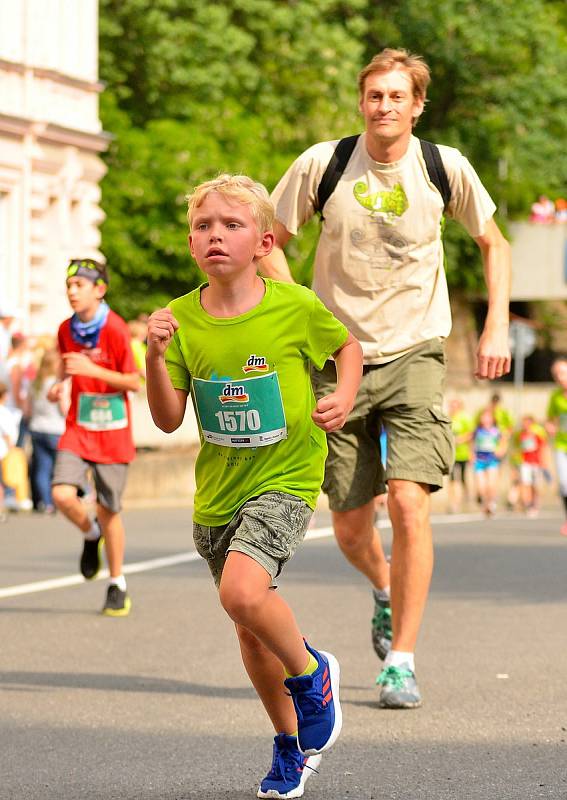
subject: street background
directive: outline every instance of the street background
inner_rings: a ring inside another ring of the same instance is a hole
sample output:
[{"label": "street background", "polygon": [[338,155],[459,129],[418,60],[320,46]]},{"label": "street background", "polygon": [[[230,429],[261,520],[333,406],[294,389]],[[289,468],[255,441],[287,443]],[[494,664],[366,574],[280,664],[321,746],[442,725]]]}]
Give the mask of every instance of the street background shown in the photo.
[{"label": "street background", "polygon": [[[271,761],[272,732],[242,668],[232,625],[220,608],[205,564],[193,554],[190,508],[127,510],[127,565],[129,589],[134,605],[129,619],[101,618],[105,581],[83,583],[76,571],[81,540],[63,519],[20,514],[1,527],[3,555],[0,576],[0,800],[92,800],[200,800],[252,798]],[[342,668],[343,734],[306,787],[306,797],[334,800],[405,800],[567,798],[567,628],[565,611],[567,540],[559,535],[560,511],[551,509],[535,520],[505,514],[487,522],[477,514],[433,517],[437,564],[417,654],[417,672],[425,703],[419,711],[379,710],[375,679],[381,666],[370,646],[371,594],[360,577],[343,559],[330,533],[328,513],[319,511],[308,540],[285,570],[279,589],[293,605],[308,641],[337,654]],[[37,582],[66,577],[77,584],[33,592]],[[388,547],[391,533],[386,526],[382,534]]]}]

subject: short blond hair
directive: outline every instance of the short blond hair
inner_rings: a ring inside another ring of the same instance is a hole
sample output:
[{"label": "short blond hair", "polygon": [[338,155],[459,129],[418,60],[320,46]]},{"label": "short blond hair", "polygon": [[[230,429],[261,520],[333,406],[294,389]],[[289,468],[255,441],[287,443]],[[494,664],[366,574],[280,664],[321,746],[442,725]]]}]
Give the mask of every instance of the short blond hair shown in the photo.
[{"label": "short blond hair", "polygon": [[387,48],[375,55],[372,59],[360,72],[358,76],[359,97],[363,97],[365,89],[365,83],[368,76],[377,72],[388,72],[395,69],[402,69],[409,73],[411,78],[414,98],[425,101],[428,86],[431,80],[429,67],[421,56],[411,53],[404,49],[397,49]]},{"label": "short blond hair", "polygon": [[199,185],[186,197],[188,204],[187,219],[190,227],[196,210],[210,193],[217,192],[240,203],[249,205],[251,213],[261,233],[272,230],[274,218],[274,208],[266,188],[263,184],[259,183],[244,175],[221,174],[216,178],[205,182]]}]

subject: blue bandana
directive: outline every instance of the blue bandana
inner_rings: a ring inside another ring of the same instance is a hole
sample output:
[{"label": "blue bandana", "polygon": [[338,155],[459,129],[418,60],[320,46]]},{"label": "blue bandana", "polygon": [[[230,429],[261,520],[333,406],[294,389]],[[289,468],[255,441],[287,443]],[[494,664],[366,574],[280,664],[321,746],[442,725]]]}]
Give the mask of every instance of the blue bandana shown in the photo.
[{"label": "blue bandana", "polygon": [[95,347],[98,343],[100,332],[106,322],[110,308],[104,300],[100,304],[94,318],[88,322],[84,322],[80,320],[76,313],[72,315],[70,322],[71,333],[74,341],[86,348],[91,349]]}]

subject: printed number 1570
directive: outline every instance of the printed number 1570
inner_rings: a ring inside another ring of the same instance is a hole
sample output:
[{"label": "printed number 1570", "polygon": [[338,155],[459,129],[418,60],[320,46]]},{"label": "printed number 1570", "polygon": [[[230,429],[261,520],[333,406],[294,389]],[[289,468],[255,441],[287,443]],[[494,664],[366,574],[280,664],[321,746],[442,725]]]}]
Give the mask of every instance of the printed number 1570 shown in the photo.
[{"label": "printed number 1570", "polygon": [[233,433],[235,432],[256,431],[260,429],[261,424],[259,411],[253,409],[246,411],[242,410],[238,411],[222,411],[216,412],[215,416],[217,419],[221,430]]}]

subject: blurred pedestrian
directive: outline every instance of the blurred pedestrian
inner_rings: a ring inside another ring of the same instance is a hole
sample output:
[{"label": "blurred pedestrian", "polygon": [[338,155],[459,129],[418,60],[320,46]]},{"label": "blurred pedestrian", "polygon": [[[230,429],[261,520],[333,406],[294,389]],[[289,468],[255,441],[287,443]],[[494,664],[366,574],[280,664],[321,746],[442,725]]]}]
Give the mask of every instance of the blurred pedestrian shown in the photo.
[{"label": "blurred pedestrian", "polygon": [[560,530],[562,535],[567,536],[567,356],[561,356],[553,362],[551,372],[553,378],[557,384],[557,388],[551,394],[548,405],[547,414],[547,430],[553,438],[553,443],[560,495],[565,509],[566,519]]},{"label": "blurred pedestrian", "polygon": [[8,482],[9,478],[7,474],[7,456],[10,451],[15,445],[18,432],[18,427],[14,416],[7,407],[6,403],[8,395],[8,386],[4,383],[0,381],[0,522],[6,521],[7,515],[4,500],[4,489]]},{"label": "blurred pedestrian", "polygon": [[137,370],[143,382],[145,383],[146,377],[146,362],[145,360],[147,347],[146,343],[147,333],[147,324],[138,319],[127,322],[131,339],[131,345]]},{"label": "blurred pedestrian", "polygon": [[480,413],[479,423],[474,432],[473,441],[475,462],[474,467],[477,493],[486,516],[491,516],[495,513],[497,506],[496,500],[498,491],[498,473],[502,449],[503,435],[495,420],[494,413],[489,406]]},{"label": "blurred pedestrian", "polygon": [[472,417],[464,409],[464,402],[459,398],[453,398],[449,404],[449,413],[455,445],[455,461],[450,474],[449,487],[449,504],[451,513],[458,513],[462,508],[463,500],[468,501],[467,468],[472,456],[471,444],[475,427]]},{"label": "blurred pedestrian", "polygon": [[533,415],[527,414],[522,417],[521,427],[518,433],[519,450],[521,454],[520,475],[521,496],[524,510],[528,516],[537,516],[539,509],[539,488],[547,465],[546,456],[547,439],[545,428],[537,423]]},{"label": "blurred pedestrian", "polygon": [[7,406],[11,408],[18,421],[19,429],[17,443],[17,447],[23,447],[27,439],[29,418],[28,413],[28,398],[29,388],[35,374],[35,365],[27,337],[21,333],[14,333],[11,338],[11,348],[6,364],[10,382]]},{"label": "blurred pedestrian", "polygon": [[32,444],[31,474],[32,494],[36,510],[49,514],[55,511],[52,495],[51,484],[59,440],[65,429],[65,417],[68,406],[68,393],[62,393],[56,404],[49,401],[48,396],[51,389],[58,381],[61,359],[57,350],[47,350],[42,357],[37,374],[31,386],[29,394],[30,418],[29,426]]}]

